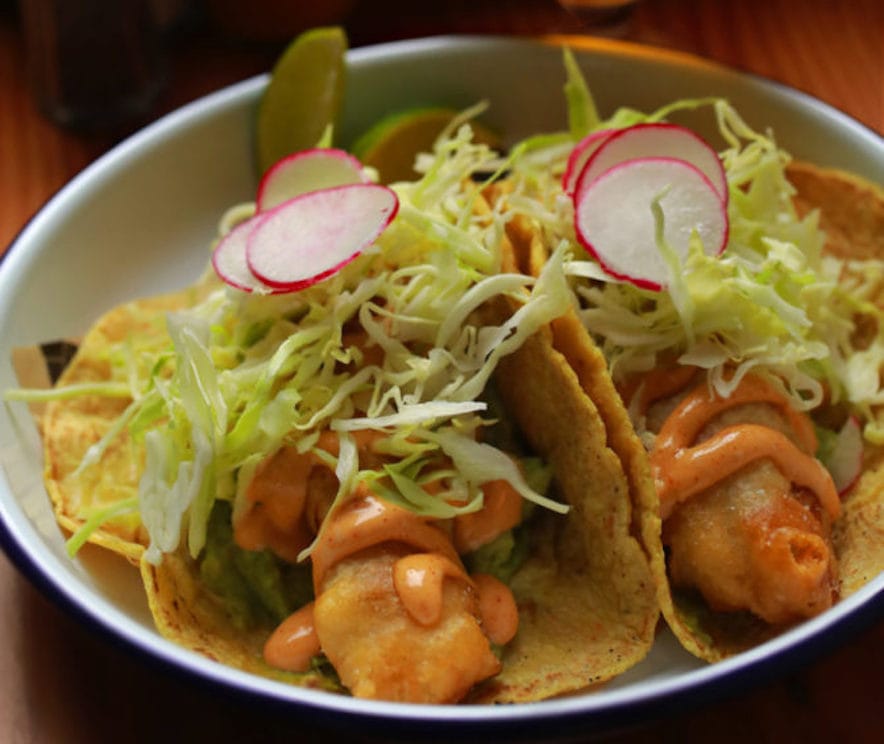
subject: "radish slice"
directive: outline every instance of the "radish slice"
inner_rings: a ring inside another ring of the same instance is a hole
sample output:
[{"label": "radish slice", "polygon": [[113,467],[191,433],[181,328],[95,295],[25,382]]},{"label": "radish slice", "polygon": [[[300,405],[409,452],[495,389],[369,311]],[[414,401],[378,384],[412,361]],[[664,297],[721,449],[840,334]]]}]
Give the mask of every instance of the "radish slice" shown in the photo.
[{"label": "radish slice", "polygon": [[726,209],[709,179],[691,164],[672,158],[644,158],[628,161],[615,166],[579,189],[575,205],[575,227],[578,239],[597,260],[607,273],[643,288],[658,290],[667,284],[669,270],[658,248],[652,205],[658,197],[664,218],[664,237],[681,259],[687,255],[691,233],[697,231],[707,255],[717,255],[725,248],[728,226]]},{"label": "radish slice", "polygon": [[246,248],[248,237],[256,223],[256,219],[252,218],[235,226],[218,242],[212,254],[212,266],[221,279],[232,287],[248,292],[279,292],[262,282],[254,275],[248,267],[246,259]]},{"label": "radish slice", "polygon": [[398,211],[398,198],[392,190],[379,184],[359,183],[308,192],[287,201],[258,217],[257,223],[247,238],[246,257],[248,268],[262,282],[277,289],[291,291],[305,288],[333,274],[355,258],[382,233]]},{"label": "radish slice", "polygon": [[329,148],[315,148],[293,154],[282,159],[272,166],[263,176],[258,186],[256,202],[258,212],[265,212],[289,199],[311,191],[343,185],[368,182],[368,177],[361,163],[354,157],[345,151]]},{"label": "radish slice", "polygon": [[693,131],[677,125],[665,123],[650,123],[636,125],[612,133],[596,148],[578,177],[575,193],[578,200],[580,190],[589,187],[595,179],[614,166],[629,160],[648,158],[673,158],[688,162],[701,171],[713,185],[721,200],[726,204],[728,199],[728,189],[726,175],[722,164],[715,150]]},{"label": "radish slice", "polygon": [[838,433],[835,443],[824,464],[831,474],[835,486],[839,494],[843,495],[856,483],[862,471],[863,454],[864,452],[862,430],[858,419],[852,415]]},{"label": "radish slice", "polygon": [[577,143],[569,156],[562,180],[563,191],[570,196],[575,193],[579,177],[589,159],[614,130],[604,129],[589,134]]}]

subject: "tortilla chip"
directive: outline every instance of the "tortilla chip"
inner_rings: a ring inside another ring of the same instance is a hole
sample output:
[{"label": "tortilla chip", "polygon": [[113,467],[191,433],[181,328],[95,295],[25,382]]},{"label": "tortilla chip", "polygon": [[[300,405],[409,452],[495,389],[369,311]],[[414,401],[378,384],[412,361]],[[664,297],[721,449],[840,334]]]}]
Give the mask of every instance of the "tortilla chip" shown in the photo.
[{"label": "tortilla chip", "polygon": [[[128,398],[112,398],[90,395],[52,401],[46,405],[40,422],[44,443],[45,461],[44,480],[60,525],[69,532],[76,532],[92,514],[136,496],[144,456],[142,444],[132,440],[125,430],[113,439],[104,454],[101,468],[77,469],[90,447],[100,441],[132,400]],[[63,385],[110,380],[113,373],[109,356],[110,346],[129,341],[139,348],[149,344],[164,345],[168,340],[165,328],[165,313],[183,308],[193,303],[196,296],[192,288],[178,293],[130,302],[113,308],[100,318],[84,337],[73,359],[59,378],[57,385]],[[124,556],[137,563],[149,539],[136,512],[113,518],[91,534],[90,541]]]}]

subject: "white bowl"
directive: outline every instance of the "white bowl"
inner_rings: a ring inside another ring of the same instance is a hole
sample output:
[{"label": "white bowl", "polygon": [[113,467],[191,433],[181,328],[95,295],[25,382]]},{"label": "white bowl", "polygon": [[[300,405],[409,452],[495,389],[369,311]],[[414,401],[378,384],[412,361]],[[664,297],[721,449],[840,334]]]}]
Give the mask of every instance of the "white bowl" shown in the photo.
[{"label": "white bowl", "polygon": [[[227,206],[251,198],[256,184],[252,156],[253,112],[266,79],[262,76],[220,91],[165,117],[123,143],[77,176],[26,226],[0,265],[0,390],[16,386],[10,359],[12,348],[79,334],[103,311],[123,300],[182,287],[196,278],[204,266],[218,218]],[[166,641],[154,630],[135,571],[88,549],[72,562],[67,556],[42,483],[42,455],[35,427],[23,404],[0,405],[0,540],[13,560],[39,586],[68,609],[129,646],[193,676],[251,696],[296,707],[315,717],[362,725],[382,722],[385,731],[412,732],[431,724],[434,734],[473,732],[502,735],[538,733],[546,737],[638,721],[680,701],[697,701],[794,665],[811,651],[840,641],[846,632],[881,615],[884,604],[884,575],[822,615],[753,650],[716,665],[704,666],[680,649],[668,633],[662,634],[648,658],[602,691],[534,704],[497,707],[423,706],[364,701],[292,687],[224,667]],[[436,104],[464,107],[486,98],[491,105],[486,119],[513,140],[535,132],[565,127],[562,54],[556,47],[525,40],[443,37],[356,49],[349,54],[348,90],[341,134],[345,143],[386,113],[415,105]],[[772,128],[781,146],[800,158],[851,170],[873,180],[884,181],[884,146],[880,137],[838,111],[794,90],[688,57],[617,42],[581,40],[579,58],[602,113],[626,104],[646,111],[680,97],[728,96],[754,128]]]}]

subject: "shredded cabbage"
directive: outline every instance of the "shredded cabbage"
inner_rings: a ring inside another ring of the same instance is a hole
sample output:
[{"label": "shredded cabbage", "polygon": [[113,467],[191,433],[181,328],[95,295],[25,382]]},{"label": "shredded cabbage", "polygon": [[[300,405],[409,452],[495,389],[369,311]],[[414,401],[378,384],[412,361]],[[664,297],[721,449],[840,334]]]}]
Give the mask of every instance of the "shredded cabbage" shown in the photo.
[{"label": "shredded cabbage", "polygon": [[[572,306],[562,251],[557,252],[540,277],[500,273],[500,247],[509,213],[482,207],[480,188],[471,179],[499,171],[501,159],[484,145],[474,143],[469,125],[464,122],[439,140],[433,153],[420,158],[421,179],[393,185],[401,202],[397,217],[372,247],[332,277],[298,293],[280,296],[248,294],[222,286],[193,308],[167,317],[174,358],[172,377],[152,380],[161,409],[144,435],[147,455],[139,492],[141,517],[151,539],[147,560],[155,561],[185,538],[194,557],[204,545],[211,506],[218,497],[233,501],[235,515],[243,510],[244,486],[260,459],[285,443],[306,451],[314,447],[319,429],[337,431],[341,445],[337,457],[322,453],[338,475],[340,499],[362,481],[382,495],[420,513],[443,518],[481,507],[481,483],[503,478],[528,499],[560,511],[565,507],[531,490],[511,456],[475,440],[486,406],[480,397],[500,358],[518,347],[532,333]],[[381,471],[361,471],[351,433],[360,429],[387,431],[389,464]],[[518,309],[499,326],[477,321],[476,309],[501,295],[515,301]],[[437,497],[421,487],[428,478],[437,478],[440,454],[455,463],[446,476],[446,490]],[[221,221],[226,231],[254,210],[247,204],[228,211]]]}]

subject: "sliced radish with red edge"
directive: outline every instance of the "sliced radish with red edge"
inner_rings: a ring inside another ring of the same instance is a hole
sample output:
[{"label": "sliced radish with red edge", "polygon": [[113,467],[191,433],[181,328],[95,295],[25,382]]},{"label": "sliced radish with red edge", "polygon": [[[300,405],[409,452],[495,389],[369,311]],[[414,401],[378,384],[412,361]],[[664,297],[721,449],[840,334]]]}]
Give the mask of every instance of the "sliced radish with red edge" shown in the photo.
[{"label": "sliced radish with red edge", "polygon": [[864,451],[862,428],[859,420],[855,416],[851,416],[838,433],[833,447],[826,458],[824,464],[831,474],[835,487],[839,494],[844,495],[856,483],[862,472],[863,457]]},{"label": "sliced radish with red edge", "polygon": [[314,148],[295,153],[280,160],[265,173],[258,186],[256,202],[258,212],[267,211],[292,198],[311,191],[351,184],[368,182],[368,175],[359,160],[345,151],[332,148]]},{"label": "sliced radish with red edge", "polygon": [[305,288],[335,273],[355,258],[383,232],[398,211],[398,198],[392,190],[379,184],[359,183],[312,191],[293,198],[262,214],[247,238],[246,257],[248,268],[263,283],[280,290],[291,291]]},{"label": "sliced radish with red edge", "polygon": [[570,196],[575,192],[579,177],[589,159],[603,143],[606,138],[616,130],[604,129],[590,133],[577,143],[569,156],[562,180],[563,191]]},{"label": "sliced radish with red edge", "polygon": [[700,170],[709,179],[722,202],[727,203],[728,189],[725,171],[716,151],[697,134],[690,129],[670,123],[645,123],[614,131],[599,144],[589,158],[577,179],[574,195],[579,200],[581,190],[590,187],[594,180],[613,167],[626,161],[647,158],[671,158],[685,161]]},{"label": "sliced radish with red edge", "polygon": [[696,231],[707,255],[718,255],[726,245],[728,229],[726,209],[712,183],[698,168],[680,159],[653,157],[626,161],[616,165],[580,188],[575,199],[575,227],[578,239],[608,274],[643,288],[658,290],[667,285],[669,269],[657,245],[656,228],[652,205],[658,198],[663,215],[665,240],[682,260],[687,255],[692,234]]},{"label": "sliced radish with red edge", "polygon": [[219,277],[230,286],[248,292],[259,292],[272,293],[280,291],[268,286],[259,280],[249,269],[246,259],[246,247],[248,238],[257,221],[254,217],[233,227],[217,244],[212,254],[212,265]]}]

